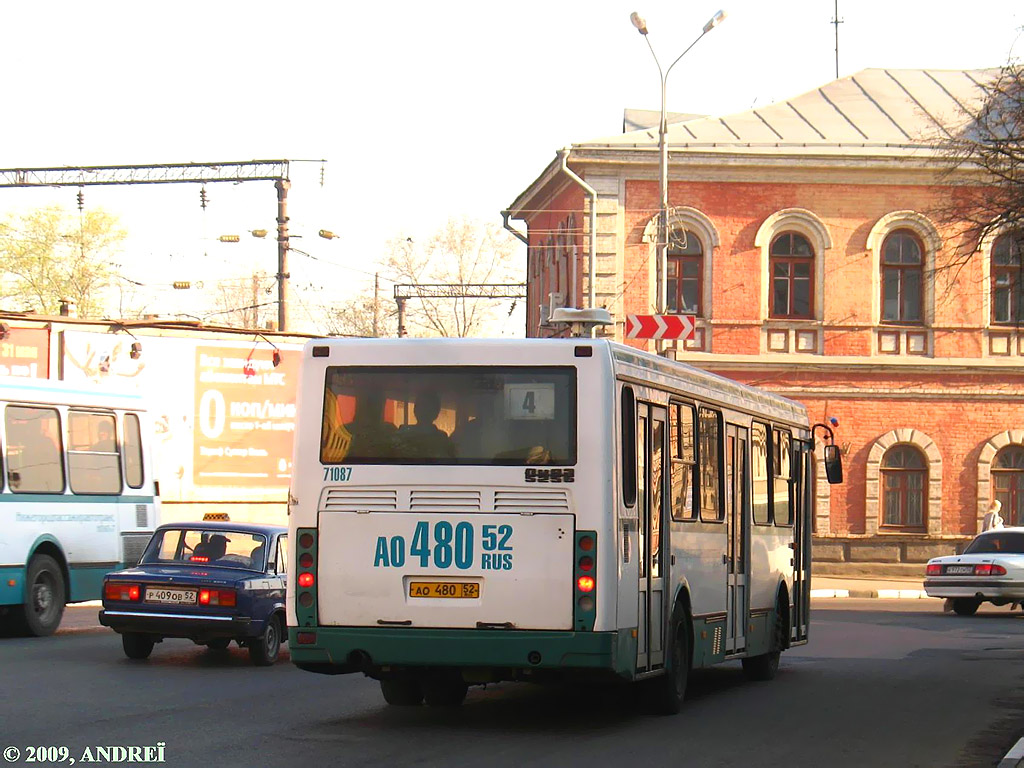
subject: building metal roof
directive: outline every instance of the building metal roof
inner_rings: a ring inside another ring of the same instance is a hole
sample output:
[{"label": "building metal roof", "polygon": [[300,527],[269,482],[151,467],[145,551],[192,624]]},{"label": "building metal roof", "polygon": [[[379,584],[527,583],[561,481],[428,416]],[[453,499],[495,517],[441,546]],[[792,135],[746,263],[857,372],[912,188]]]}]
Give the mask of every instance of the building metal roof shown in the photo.
[{"label": "building metal roof", "polygon": [[[957,70],[866,69],[785,101],[722,117],[699,117],[668,125],[668,142],[673,152],[729,153],[785,155],[884,156],[928,155],[942,152],[939,143],[966,123],[968,111],[978,108],[984,95],[982,85],[997,76],[999,69]],[[574,145],[574,149],[620,149],[657,147],[657,128],[642,129]]]}]

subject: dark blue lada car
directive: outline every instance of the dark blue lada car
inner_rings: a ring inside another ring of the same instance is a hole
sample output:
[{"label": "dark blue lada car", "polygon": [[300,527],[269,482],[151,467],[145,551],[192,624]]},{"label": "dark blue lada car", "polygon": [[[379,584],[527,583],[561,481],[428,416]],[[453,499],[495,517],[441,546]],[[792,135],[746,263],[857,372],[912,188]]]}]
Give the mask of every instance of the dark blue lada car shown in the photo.
[{"label": "dark blue lada car", "polygon": [[99,622],[121,634],[125,654],[132,659],[147,659],[156,643],[166,638],[185,638],[213,649],[226,649],[232,640],[247,648],[254,664],[267,666],[276,662],[286,630],[285,618],[287,527],[229,522],[173,523],[157,528],[138,566],[106,575]]}]

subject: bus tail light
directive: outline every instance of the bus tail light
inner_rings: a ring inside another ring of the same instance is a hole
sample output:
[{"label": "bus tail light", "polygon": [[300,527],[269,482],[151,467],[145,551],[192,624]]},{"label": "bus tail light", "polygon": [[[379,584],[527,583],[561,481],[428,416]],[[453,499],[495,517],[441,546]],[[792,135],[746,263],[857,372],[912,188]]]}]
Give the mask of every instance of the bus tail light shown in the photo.
[{"label": "bus tail light", "polygon": [[237,596],[235,590],[200,589],[198,599],[200,605],[210,605],[226,607],[235,607],[237,600]]},{"label": "bus tail light", "polygon": [[107,582],[104,587],[104,599],[115,601],[139,601],[141,594],[141,587],[137,584],[126,584],[114,582]]},{"label": "bus tail light", "polygon": [[297,573],[296,576],[295,607],[298,630],[302,630],[296,637],[297,642],[304,642],[297,637],[313,637],[314,639],[308,642],[315,643],[315,634],[306,630],[317,625],[317,594],[316,589],[318,536],[315,528],[301,528],[296,531],[295,542],[296,546],[295,559]]},{"label": "bus tail light", "polygon": [[596,531],[577,531],[575,539],[574,564],[574,628],[578,631],[592,631],[595,625],[596,613],[596,599],[597,577],[596,560],[597,554]]}]

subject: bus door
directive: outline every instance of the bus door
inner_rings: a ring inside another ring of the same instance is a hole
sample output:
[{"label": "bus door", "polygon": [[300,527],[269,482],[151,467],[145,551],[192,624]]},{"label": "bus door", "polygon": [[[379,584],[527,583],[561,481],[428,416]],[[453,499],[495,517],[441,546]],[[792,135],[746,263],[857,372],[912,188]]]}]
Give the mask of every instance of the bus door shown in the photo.
[{"label": "bus door", "polygon": [[795,456],[794,464],[795,487],[794,498],[795,504],[794,539],[791,545],[793,549],[794,585],[793,640],[800,641],[808,639],[811,558],[810,554],[811,516],[813,512],[813,477],[814,463],[813,446],[807,442],[794,440]]},{"label": "bus door", "polygon": [[664,559],[662,554],[668,548],[667,533],[663,511],[667,508],[664,502],[666,467],[668,461],[666,420],[667,414],[665,407],[637,403],[637,477],[639,548],[638,592],[639,608],[637,659],[637,672],[660,668],[664,663],[665,599]]},{"label": "bus door", "polygon": [[751,513],[750,509],[748,447],[748,428],[729,424],[726,433],[726,516],[728,547],[726,559],[727,565],[727,602],[726,653],[734,653],[745,649],[745,630],[748,618],[749,601],[748,547]]}]

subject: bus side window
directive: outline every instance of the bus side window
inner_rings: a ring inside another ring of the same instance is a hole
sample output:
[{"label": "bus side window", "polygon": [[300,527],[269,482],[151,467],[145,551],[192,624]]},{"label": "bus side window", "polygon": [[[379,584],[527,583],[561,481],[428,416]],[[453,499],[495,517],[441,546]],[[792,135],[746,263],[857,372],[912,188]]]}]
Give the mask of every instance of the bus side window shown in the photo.
[{"label": "bus side window", "polygon": [[791,457],[791,437],[789,432],[772,428],[772,459],[773,473],[772,491],[774,511],[774,521],[777,526],[787,526],[792,525],[792,480]]},{"label": "bus side window", "polygon": [[71,410],[68,414],[68,464],[72,492],[78,494],[120,494],[122,490],[121,461],[115,437],[115,415],[109,414]]},{"label": "bus side window", "polygon": [[634,394],[631,387],[624,385],[621,394],[621,458],[623,501],[627,507],[634,507],[637,497],[637,458],[636,427],[636,411]]},{"label": "bus side window", "polygon": [[707,522],[720,522],[724,519],[720,491],[721,469],[721,418],[719,412],[701,406],[698,413],[699,419],[698,456],[700,475],[701,520]]},{"label": "bus side window", "polygon": [[697,516],[697,509],[694,503],[695,472],[696,468],[695,433],[695,412],[693,406],[682,404],[673,404],[670,409],[671,471],[671,503],[672,519],[676,521],[686,521],[695,520]]},{"label": "bus side window", "polygon": [[753,422],[751,436],[752,452],[753,522],[760,525],[769,525],[771,521],[771,500],[769,494],[769,461],[768,430],[765,424]]},{"label": "bus side window", "polygon": [[7,445],[8,484],[13,492],[32,493],[62,493],[65,487],[62,443],[59,414],[57,409],[20,406],[7,406],[5,414]]},{"label": "bus side window", "polygon": [[128,486],[135,489],[141,488],[144,481],[144,473],[142,455],[142,444],[140,422],[137,414],[130,413],[125,415],[124,422],[124,452],[126,480]]}]

